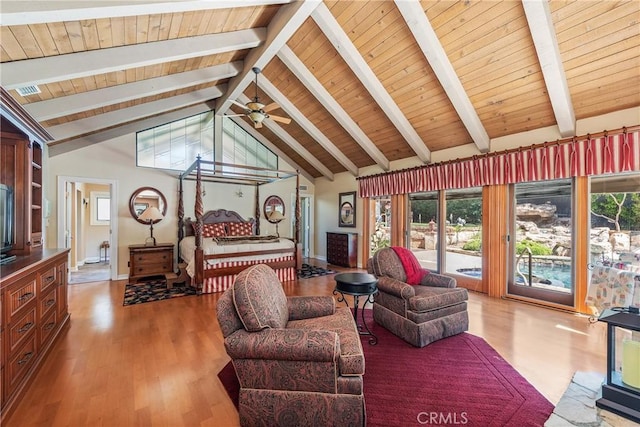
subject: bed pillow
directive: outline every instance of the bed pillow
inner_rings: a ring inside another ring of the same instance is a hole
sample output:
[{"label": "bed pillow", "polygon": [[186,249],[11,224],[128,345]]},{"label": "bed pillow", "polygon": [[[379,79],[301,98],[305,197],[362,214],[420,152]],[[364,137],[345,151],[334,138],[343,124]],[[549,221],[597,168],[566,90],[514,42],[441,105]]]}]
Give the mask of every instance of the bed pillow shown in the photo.
[{"label": "bed pillow", "polygon": [[230,222],[226,223],[228,230],[227,236],[249,236],[253,235],[253,227],[252,223],[246,222]]},{"label": "bed pillow", "polygon": [[227,235],[225,225],[224,223],[216,223],[214,224],[203,224],[202,236],[206,238],[207,237],[222,237]]}]

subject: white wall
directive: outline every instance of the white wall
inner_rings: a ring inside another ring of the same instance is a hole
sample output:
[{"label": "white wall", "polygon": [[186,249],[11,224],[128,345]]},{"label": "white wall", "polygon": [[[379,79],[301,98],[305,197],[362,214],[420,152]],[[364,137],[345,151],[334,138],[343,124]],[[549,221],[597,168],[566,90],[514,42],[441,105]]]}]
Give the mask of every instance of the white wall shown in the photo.
[{"label": "white wall", "polygon": [[[354,233],[358,233],[358,248],[360,248],[363,237],[362,230],[362,199],[356,197],[356,227],[339,227],[338,223],[339,215],[339,193],[353,191],[357,191],[357,182],[354,176],[347,172],[335,174],[333,182],[323,178],[316,179],[315,196],[315,216],[318,220],[315,225],[315,251],[316,257],[321,259],[326,260],[326,233],[331,232]],[[363,265],[360,255],[360,251],[358,249],[358,267]]]}]

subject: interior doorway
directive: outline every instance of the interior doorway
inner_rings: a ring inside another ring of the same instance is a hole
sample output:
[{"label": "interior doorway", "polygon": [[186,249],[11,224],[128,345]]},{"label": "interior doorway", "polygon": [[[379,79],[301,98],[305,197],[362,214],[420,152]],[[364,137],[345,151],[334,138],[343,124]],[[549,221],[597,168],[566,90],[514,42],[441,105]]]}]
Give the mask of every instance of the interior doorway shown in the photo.
[{"label": "interior doorway", "polygon": [[117,188],[116,181],[91,178],[59,176],[58,181],[57,210],[57,241],[58,247],[70,248],[69,280],[70,284],[117,279],[117,251],[113,249],[118,247],[117,234],[112,231],[117,228],[117,203],[110,202],[117,199]]},{"label": "interior doorway", "polygon": [[[307,258],[313,257],[312,249],[314,244],[311,232],[313,197],[310,195],[300,194],[300,241],[302,257]],[[292,195],[292,199],[291,212],[295,212],[295,195]],[[295,231],[295,220],[291,222],[291,236]]]}]

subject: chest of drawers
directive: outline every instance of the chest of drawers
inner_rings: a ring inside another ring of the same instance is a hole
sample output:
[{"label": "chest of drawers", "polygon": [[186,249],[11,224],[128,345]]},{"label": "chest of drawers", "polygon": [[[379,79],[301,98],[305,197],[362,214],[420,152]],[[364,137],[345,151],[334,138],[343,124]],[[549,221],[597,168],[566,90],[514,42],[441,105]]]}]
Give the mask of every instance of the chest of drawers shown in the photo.
[{"label": "chest of drawers", "polygon": [[173,273],[173,268],[174,246],[172,243],[160,243],[154,246],[136,245],[129,246],[130,257],[129,266],[129,279],[132,283],[141,278],[152,276],[161,275],[168,273]]},{"label": "chest of drawers", "polygon": [[11,263],[4,265],[0,273],[0,381],[0,424],[19,402],[22,393],[29,385],[38,367],[42,365],[48,352],[63,328],[69,321],[67,298],[67,267],[68,249],[47,249],[32,252],[28,255],[19,257]]},{"label": "chest of drawers", "polygon": [[327,232],[327,262],[330,264],[353,268],[357,267],[357,233],[343,233]]}]

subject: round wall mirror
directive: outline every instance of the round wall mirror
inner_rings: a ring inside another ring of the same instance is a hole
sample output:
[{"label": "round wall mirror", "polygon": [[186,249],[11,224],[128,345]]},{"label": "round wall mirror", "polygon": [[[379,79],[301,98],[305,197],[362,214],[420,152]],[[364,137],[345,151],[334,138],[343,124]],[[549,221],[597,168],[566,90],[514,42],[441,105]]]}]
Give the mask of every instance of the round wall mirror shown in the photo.
[{"label": "round wall mirror", "polygon": [[[275,195],[270,195],[265,201],[263,206],[263,210],[265,217],[269,222],[274,223],[278,223],[284,219],[285,211],[285,206],[283,201],[280,197]],[[273,213],[277,211],[280,215],[275,214]],[[274,215],[273,220],[270,216]]]},{"label": "round wall mirror", "polygon": [[[141,187],[134,192],[131,196],[129,204],[130,213],[135,220],[143,224],[148,224],[149,222],[139,218],[140,215],[149,208],[154,207],[158,209],[163,217],[166,216],[167,208],[167,203],[164,195],[157,189],[150,187]],[[159,222],[162,219],[158,219],[153,221],[154,224]]]}]

